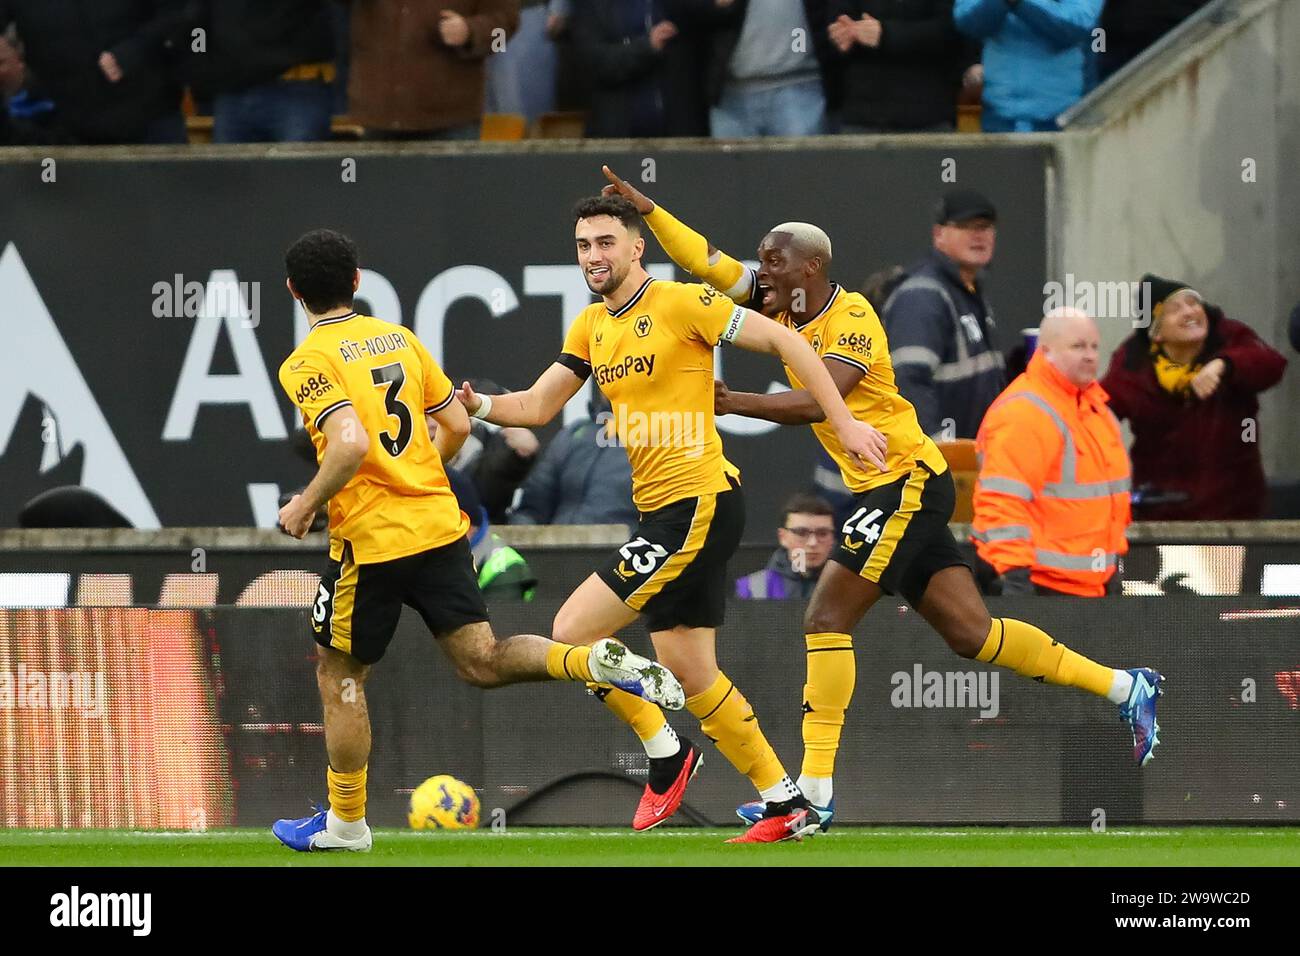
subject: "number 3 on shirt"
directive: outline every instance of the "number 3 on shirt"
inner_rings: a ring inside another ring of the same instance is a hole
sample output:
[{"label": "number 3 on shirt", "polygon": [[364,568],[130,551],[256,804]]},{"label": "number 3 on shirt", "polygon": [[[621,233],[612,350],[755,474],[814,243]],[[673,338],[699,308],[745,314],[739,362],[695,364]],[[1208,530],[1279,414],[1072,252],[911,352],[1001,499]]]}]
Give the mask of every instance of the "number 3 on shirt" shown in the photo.
[{"label": "number 3 on shirt", "polygon": [[398,397],[406,379],[403,367],[399,362],[371,369],[372,383],[377,387],[388,387],[384,398],[387,414],[398,419],[398,430],[396,436],[386,431],[382,433],[382,446],[393,457],[399,457],[411,440],[413,433],[413,419],[410,410]]}]

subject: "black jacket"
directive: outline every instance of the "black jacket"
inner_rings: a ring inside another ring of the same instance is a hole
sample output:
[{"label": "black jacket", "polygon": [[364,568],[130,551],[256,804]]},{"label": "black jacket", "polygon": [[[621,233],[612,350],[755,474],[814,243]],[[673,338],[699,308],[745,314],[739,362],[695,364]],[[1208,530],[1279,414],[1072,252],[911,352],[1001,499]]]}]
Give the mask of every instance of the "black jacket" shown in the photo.
[{"label": "black jacket", "polygon": [[[679,33],[660,51],[654,50],[644,29],[632,35],[624,31],[618,9],[622,0],[573,0],[569,28],[575,54],[586,74],[591,96],[587,135],[591,137],[666,136],[705,136],[708,132],[707,109],[703,94],[704,73],[708,36],[700,27],[699,12],[705,0],[662,0],[663,17],[676,25]],[[640,107],[648,98],[657,101],[659,107],[648,111]]]},{"label": "black jacket", "polygon": [[[720,100],[727,82],[731,58],[739,39],[749,0],[736,0],[727,7],[719,9],[712,0],[703,0],[700,14],[712,24],[713,30],[707,77],[707,95],[709,104],[717,104]],[[813,50],[819,65],[828,110],[837,109],[841,101],[841,82],[838,55],[830,41],[827,30],[832,17],[828,16],[827,0],[802,0],[811,35]]]},{"label": "black jacket", "polygon": [[[179,108],[180,90],[175,67],[177,45],[188,44],[188,7],[185,0],[0,0],[0,32],[14,24],[25,49],[26,63],[42,92],[55,101],[58,111],[56,126],[83,143],[137,143],[150,122]],[[102,73],[98,61],[103,52],[113,53],[124,75],[118,83],[111,83]]]},{"label": "black jacket", "polygon": [[605,426],[588,419],[573,423],[559,432],[542,452],[537,463],[523,484],[519,505],[507,516],[510,524],[557,524],[568,525],[620,523],[635,527],[639,515],[631,497],[631,471],[626,451],[613,442],[601,442]]},{"label": "black jacket", "polygon": [[290,68],[302,64],[335,61],[335,49],[330,8],[336,0],[201,0],[201,23],[207,30],[207,51],[190,57],[191,76],[197,91],[207,95],[237,91],[274,80]]},{"label": "black jacket", "polygon": [[986,411],[1006,386],[1005,359],[997,349],[993,313],[977,280],[974,292],[965,287],[954,262],[934,249],[924,260],[907,270],[907,278],[894,289],[881,313],[899,391],[915,408],[922,428],[928,435],[946,438],[974,438]]},{"label": "black jacket", "polygon": [[1206,4],[1210,0],[1107,0],[1101,18],[1101,25],[1109,39],[1118,39],[1127,46],[1136,43],[1139,47],[1146,47]]},{"label": "black jacket", "polygon": [[881,44],[874,49],[855,44],[847,54],[837,54],[843,59],[843,121],[859,125],[898,130],[924,129],[943,124],[955,125],[957,101],[963,71],[978,59],[978,47],[963,39],[956,30],[952,16],[953,0],[829,0],[827,21],[833,21],[843,14],[856,21],[865,13],[882,22]]}]

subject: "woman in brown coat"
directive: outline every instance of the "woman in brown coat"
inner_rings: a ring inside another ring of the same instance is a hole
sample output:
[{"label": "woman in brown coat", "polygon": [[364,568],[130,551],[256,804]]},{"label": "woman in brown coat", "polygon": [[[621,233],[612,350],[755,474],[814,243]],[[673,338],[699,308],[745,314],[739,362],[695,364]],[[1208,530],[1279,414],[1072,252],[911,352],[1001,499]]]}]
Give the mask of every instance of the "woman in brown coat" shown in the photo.
[{"label": "woman in brown coat", "polygon": [[507,37],[518,28],[519,0],[351,0],[350,115],[366,129],[367,139],[477,139],[483,110],[486,56],[502,50]]}]

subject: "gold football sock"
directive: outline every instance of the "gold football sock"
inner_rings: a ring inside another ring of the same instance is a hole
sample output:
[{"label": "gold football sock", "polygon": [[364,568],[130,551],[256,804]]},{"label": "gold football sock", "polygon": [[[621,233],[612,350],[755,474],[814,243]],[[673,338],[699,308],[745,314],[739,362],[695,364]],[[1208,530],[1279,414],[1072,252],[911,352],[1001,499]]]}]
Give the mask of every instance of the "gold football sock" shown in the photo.
[{"label": "gold football sock", "polygon": [[998,618],[992,620],[990,631],[976,660],[1009,668],[1022,675],[1038,681],[1058,685],[1077,687],[1103,697],[1108,696],[1115,672],[1073,651],[1033,625],[1013,619]]},{"label": "gold football sock", "polygon": [[856,668],[851,635],[844,633],[828,633],[806,634],[807,654],[807,682],[804,688],[804,710],[802,728],[804,747],[802,774],[808,777],[827,778],[832,776],[847,707],[851,700],[855,684]]},{"label": "gold football sock", "polygon": [[558,642],[553,642],[547,653],[546,665],[548,674],[554,679],[586,682],[591,684],[594,680],[590,667],[591,648],[587,646],[571,645]]},{"label": "gold football sock", "polygon": [[330,808],[339,819],[348,822],[354,822],[365,818],[367,767],[363,766],[360,770],[348,772],[336,772],[332,767],[327,769],[327,782]]},{"label": "gold football sock", "polygon": [[630,726],[643,742],[652,738],[666,725],[666,719],[664,713],[658,706],[627,692],[605,685],[589,683],[588,687],[601,699],[605,706],[621,720]]},{"label": "gold football sock", "polygon": [[759,791],[765,791],[779,783],[786,775],[779,759],[762,732],[752,708],[743,695],[722,672],[707,690],[686,699],[686,708],[700,720],[703,732],[741,773],[747,776]]}]

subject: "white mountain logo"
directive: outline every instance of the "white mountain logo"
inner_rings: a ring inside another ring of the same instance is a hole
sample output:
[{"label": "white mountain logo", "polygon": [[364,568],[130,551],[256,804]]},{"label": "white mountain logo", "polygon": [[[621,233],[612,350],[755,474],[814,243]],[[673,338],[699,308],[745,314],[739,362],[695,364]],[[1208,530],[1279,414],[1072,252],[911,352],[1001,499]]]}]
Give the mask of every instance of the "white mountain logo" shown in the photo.
[{"label": "white mountain logo", "polygon": [[139,528],[159,528],[156,514],[39,293],[13,242],[0,255],[0,334],[17,348],[0,348],[0,456],[7,451],[21,410],[29,395],[34,395],[46,406],[50,420],[57,423],[57,434],[47,437],[47,448],[40,465],[43,473],[56,465],[64,453],[79,444],[84,449],[85,463],[80,483],[102,496]]}]

